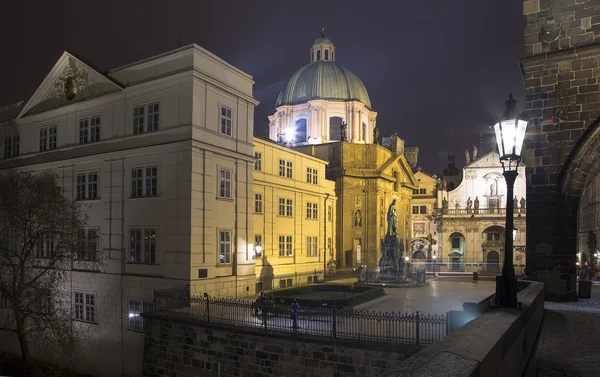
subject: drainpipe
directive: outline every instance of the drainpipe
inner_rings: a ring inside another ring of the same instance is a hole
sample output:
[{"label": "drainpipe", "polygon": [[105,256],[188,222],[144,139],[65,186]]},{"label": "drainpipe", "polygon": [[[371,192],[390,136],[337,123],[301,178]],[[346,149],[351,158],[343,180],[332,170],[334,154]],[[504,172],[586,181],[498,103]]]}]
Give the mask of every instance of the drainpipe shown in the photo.
[{"label": "drainpipe", "polygon": [[324,217],[324,243],[323,264],[324,269],[323,274],[323,280],[325,277],[326,272],[327,252],[328,252],[327,247],[327,231],[328,213],[327,202],[331,194],[327,193],[325,198],[324,201]]}]

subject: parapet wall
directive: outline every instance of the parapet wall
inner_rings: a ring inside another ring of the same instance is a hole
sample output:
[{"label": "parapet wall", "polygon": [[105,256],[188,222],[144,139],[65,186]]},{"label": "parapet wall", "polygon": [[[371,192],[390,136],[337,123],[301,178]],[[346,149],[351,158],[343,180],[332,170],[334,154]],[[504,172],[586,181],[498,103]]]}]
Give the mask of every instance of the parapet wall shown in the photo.
[{"label": "parapet wall", "polygon": [[544,313],[544,284],[539,282],[528,282],[528,286],[518,293],[518,299],[523,305],[521,309],[491,309],[479,317],[453,332],[445,339],[428,347],[394,367],[384,376],[389,377],[458,377],[521,376],[531,355]]},{"label": "parapet wall", "polygon": [[144,349],[143,376],[150,377],[172,376],[174,371],[178,377],[205,376],[236,377],[293,377],[314,376],[329,377],[380,376],[409,356],[424,347],[401,345],[399,349],[391,344],[383,345],[363,344],[327,344],[327,342],[311,342],[289,336],[280,336],[258,331],[229,328],[223,325],[214,325],[180,317],[157,313],[145,315],[146,331]]}]

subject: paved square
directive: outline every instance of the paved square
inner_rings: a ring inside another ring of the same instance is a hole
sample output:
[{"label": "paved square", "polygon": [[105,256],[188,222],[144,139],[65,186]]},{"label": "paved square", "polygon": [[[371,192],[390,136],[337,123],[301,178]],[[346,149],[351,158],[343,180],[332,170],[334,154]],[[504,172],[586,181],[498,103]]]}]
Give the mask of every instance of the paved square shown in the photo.
[{"label": "paved square", "polygon": [[467,277],[463,278],[440,278],[428,281],[428,284],[422,287],[408,288],[385,288],[386,297],[362,305],[356,309],[369,310],[401,312],[413,312],[418,311],[422,313],[441,314],[448,312],[450,310],[462,310],[462,306],[464,302],[474,302],[482,300],[495,292],[495,281],[481,281],[474,283]]}]

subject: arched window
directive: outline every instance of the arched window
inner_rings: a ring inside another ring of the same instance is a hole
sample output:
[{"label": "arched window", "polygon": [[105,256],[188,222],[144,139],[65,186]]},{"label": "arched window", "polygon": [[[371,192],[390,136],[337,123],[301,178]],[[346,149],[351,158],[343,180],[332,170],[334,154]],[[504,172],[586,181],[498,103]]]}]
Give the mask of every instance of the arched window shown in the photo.
[{"label": "arched window", "polygon": [[329,134],[330,135],[329,140],[340,141],[341,139],[341,126],[343,122],[342,118],[340,117],[331,117],[329,123],[330,121],[330,125]]},{"label": "arched window", "polygon": [[334,57],[334,51],[332,51],[331,56],[331,60],[334,61],[335,60]]},{"label": "arched window", "polygon": [[317,56],[316,60],[319,61],[321,57],[321,51],[319,50],[317,50]]},{"label": "arched window", "polygon": [[329,50],[326,49],[325,52],[325,59],[323,60],[328,60],[329,58]]},{"label": "arched window", "polygon": [[362,125],[362,140],[365,141],[367,140],[368,132],[367,128],[367,124],[363,122]]},{"label": "arched window", "polygon": [[307,120],[305,119],[300,119],[295,122],[295,138],[294,142],[299,143],[306,142],[307,140]]}]

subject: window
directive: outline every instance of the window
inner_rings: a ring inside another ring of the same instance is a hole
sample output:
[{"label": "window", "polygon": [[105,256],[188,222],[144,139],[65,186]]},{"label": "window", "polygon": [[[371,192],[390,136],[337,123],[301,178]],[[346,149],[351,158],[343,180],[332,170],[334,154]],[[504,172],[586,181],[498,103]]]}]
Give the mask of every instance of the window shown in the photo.
[{"label": "window", "polygon": [[419,194],[427,194],[427,189],[423,188],[421,189],[419,189]]},{"label": "window", "polygon": [[97,199],[98,197],[98,172],[89,172],[87,173],[83,173],[77,174],[76,179],[76,200]]},{"label": "window", "polygon": [[255,166],[255,170],[260,171],[262,171],[262,153],[258,152],[255,152],[255,159],[256,157]]},{"label": "window", "polygon": [[87,229],[79,229],[77,239],[78,239],[77,254],[77,259],[82,260],[97,260],[98,244],[98,230],[94,228],[89,228]]},{"label": "window", "polygon": [[223,106],[221,106],[220,109],[220,133],[224,135],[231,136],[232,136],[232,114],[233,110]]},{"label": "window", "polygon": [[75,320],[83,321],[88,322],[95,322],[96,318],[95,316],[96,312],[96,302],[94,293],[74,292],[74,306]]},{"label": "window", "polygon": [[263,213],[263,203],[262,194],[255,194],[255,213]]},{"label": "window", "polygon": [[327,211],[327,217],[328,221],[332,222],[332,207],[333,206],[329,205]]},{"label": "window", "polygon": [[143,319],[140,314],[148,312],[152,312],[153,308],[153,304],[151,301],[147,301],[130,299],[129,302],[129,309],[128,318],[129,322],[128,329],[135,331],[144,331],[144,323]]},{"label": "window", "polygon": [[279,216],[286,216],[290,217],[293,216],[293,204],[292,199],[279,198]]},{"label": "window", "polygon": [[318,219],[318,204],[316,203],[307,203],[306,212],[306,218],[309,219]]},{"label": "window", "polygon": [[231,231],[227,230],[219,230],[219,264],[227,264],[231,263]]},{"label": "window", "polygon": [[95,115],[97,116],[93,116],[80,119],[79,132],[79,144],[85,144],[93,142],[96,142],[100,140],[100,115]]},{"label": "window", "polygon": [[412,206],[412,214],[419,214],[419,206]]},{"label": "window", "polygon": [[55,125],[53,126],[48,126],[40,128],[39,137],[40,135],[39,144],[39,151],[42,152],[56,149],[57,145],[57,126]]},{"label": "window", "polygon": [[393,173],[394,183],[394,191],[399,191],[399,183],[398,172],[394,171]]},{"label": "window", "polygon": [[420,206],[419,208],[420,214],[427,214],[427,206]]},{"label": "window", "polygon": [[17,157],[19,156],[20,146],[20,135],[12,135],[14,136],[9,136],[4,138],[4,159]]},{"label": "window", "polygon": [[220,168],[218,169],[219,175],[219,198],[231,199],[231,170],[227,169]]},{"label": "window", "polygon": [[323,60],[328,60],[329,58],[329,50],[326,49],[325,52],[325,59]]},{"label": "window", "polygon": [[36,251],[36,258],[49,258],[53,256],[55,249],[55,242],[54,235],[50,233],[43,233],[38,240]]},{"label": "window", "polygon": [[419,189],[413,189],[413,195],[418,195],[419,193]]},{"label": "window", "polygon": [[261,257],[262,255],[262,235],[258,234],[259,235],[255,235],[255,248],[260,245],[261,247],[260,251],[255,249],[256,251],[255,257]]},{"label": "window", "polygon": [[280,158],[279,163],[279,176],[287,177],[288,178],[292,178],[292,162],[290,161],[286,161]]},{"label": "window", "polygon": [[310,183],[314,184],[318,184],[318,170],[316,169],[311,168],[307,168],[307,182]]},{"label": "window", "polygon": [[140,134],[146,132],[158,131],[159,125],[160,111],[159,102],[155,102],[134,107],[133,112],[133,130],[134,134]]},{"label": "window", "polygon": [[330,237],[328,237],[327,242],[327,247],[331,254],[332,250],[332,238]]},{"label": "window", "polygon": [[132,182],[132,190],[131,197],[158,196],[157,188],[158,176],[157,177],[158,170],[158,166],[147,166],[145,167],[136,167],[132,168],[131,174]]},{"label": "window", "polygon": [[487,235],[487,241],[499,241],[500,239],[500,233],[498,232],[488,232]]},{"label": "window", "polygon": [[452,248],[455,249],[460,249],[460,238],[458,237],[453,237],[451,241],[452,243]]},{"label": "window", "polygon": [[130,250],[129,263],[135,263],[156,264],[156,236],[157,232],[156,229],[148,228],[131,228],[129,232],[130,242]]},{"label": "window", "polygon": [[291,256],[293,255],[292,248],[292,236],[279,236],[279,256]]},{"label": "window", "polygon": [[307,237],[307,256],[317,256],[319,255],[317,242],[317,237]]}]

